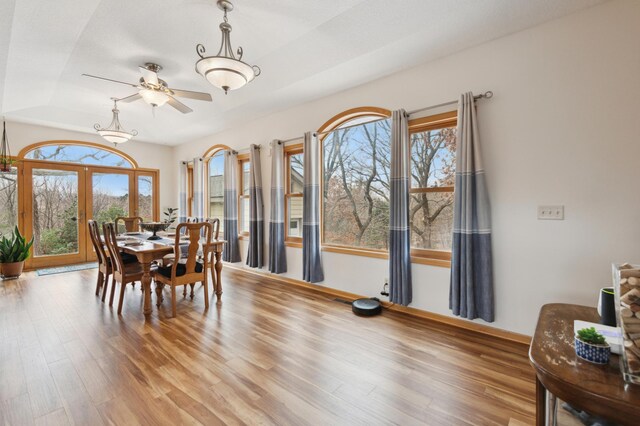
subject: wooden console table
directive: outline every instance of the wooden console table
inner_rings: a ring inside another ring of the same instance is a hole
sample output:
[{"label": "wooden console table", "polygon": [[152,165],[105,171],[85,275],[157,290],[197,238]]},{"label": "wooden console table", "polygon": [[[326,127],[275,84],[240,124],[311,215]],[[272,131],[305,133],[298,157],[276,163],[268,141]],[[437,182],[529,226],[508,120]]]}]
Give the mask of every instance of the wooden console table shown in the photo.
[{"label": "wooden console table", "polygon": [[536,373],[536,425],[555,424],[557,406],[556,396],[578,409],[584,410],[594,415],[625,425],[640,424],[638,409],[640,405],[640,385],[625,384],[619,366],[619,356],[612,354],[609,365],[599,366],[580,359],[576,356],[574,346],[574,320],[581,320],[599,323],[599,316],[595,308],[569,304],[547,304],[542,307],[534,336],[531,343],[529,356]]}]

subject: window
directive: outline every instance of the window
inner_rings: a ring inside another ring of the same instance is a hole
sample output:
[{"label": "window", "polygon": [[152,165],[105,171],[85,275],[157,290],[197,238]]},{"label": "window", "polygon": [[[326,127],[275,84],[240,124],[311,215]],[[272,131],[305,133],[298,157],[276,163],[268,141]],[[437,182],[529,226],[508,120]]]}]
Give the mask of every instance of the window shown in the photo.
[{"label": "window", "polygon": [[285,163],[286,171],[285,194],[285,218],[286,222],[285,231],[285,241],[300,245],[302,241],[302,223],[303,201],[304,174],[303,163],[303,149],[302,144],[298,144],[285,147]]},{"label": "window", "polygon": [[136,215],[142,217],[144,221],[152,221],[159,215],[154,212],[157,208],[158,203],[154,200],[155,194],[157,194],[154,183],[155,175],[151,174],[142,174],[142,172],[137,175],[137,189],[138,201],[137,205],[138,207]]},{"label": "window", "polygon": [[209,201],[208,205],[209,211],[208,216],[212,218],[220,218],[220,232],[223,233],[224,229],[223,216],[224,218],[224,159],[225,151],[220,149],[208,160],[208,195]]},{"label": "window", "polygon": [[18,224],[18,184],[18,174],[16,168],[11,168],[11,172],[0,173],[0,205],[4,207],[0,211],[0,236],[9,236]]},{"label": "window", "polygon": [[137,164],[129,157],[108,147],[84,142],[79,143],[61,142],[54,141],[45,143],[38,144],[25,153],[21,153],[20,157],[31,160],[40,160],[56,162],[64,162],[112,167],[136,168]]},{"label": "window", "polygon": [[192,162],[187,165],[187,216],[192,216],[194,209],[194,167]]},{"label": "window", "polygon": [[409,124],[412,147],[411,152],[410,221],[412,256],[449,260],[452,240],[456,139],[457,112],[451,112],[413,120]]},{"label": "window", "polygon": [[238,226],[240,235],[249,235],[250,204],[249,197],[249,184],[250,162],[248,154],[238,156],[240,174],[239,185],[240,190],[238,195],[239,213],[239,221]]},{"label": "window", "polygon": [[361,251],[365,250],[382,252],[388,250],[389,215],[390,139],[390,120],[386,118],[391,114],[384,110],[373,111],[365,109],[358,112],[351,110],[333,119],[332,123],[338,123],[334,130],[322,136],[323,172],[323,242],[325,246],[347,247]]}]

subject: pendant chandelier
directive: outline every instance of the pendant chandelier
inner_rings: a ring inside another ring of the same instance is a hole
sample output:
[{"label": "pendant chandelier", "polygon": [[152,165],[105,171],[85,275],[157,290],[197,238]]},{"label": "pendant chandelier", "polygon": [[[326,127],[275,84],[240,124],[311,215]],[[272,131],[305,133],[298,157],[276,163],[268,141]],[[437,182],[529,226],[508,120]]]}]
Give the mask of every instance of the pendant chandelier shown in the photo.
[{"label": "pendant chandelier", "polygon": [[0,172],[11,172],[11,167],[13,162],[10,151],[9,146],[8,138],[6,132],[6,124],[3,119],[3,128],[2,139],[0,147]]},{"label": "pendant chandelier", "polygon": [[99,135],[107,141],[117,145],[128,141],[139,133],[135,130],[128,132],[123,129],[119,121],[118,114],[119,116],[119,111],[117,107],[117,98],[111,98],[114,102],[114,106],[112,110],[113,114],[113,118],[111,124],[106,128],[101,128],[100,124],[95,124],[94,127]]},{"label": "pendant chandelier", "polygon": [[227,0],[217,0],[217,7],[224,11],[224,22],[219,27],[222,33],[222,40],[220,48],[216,55],[207,57],[203,56],[205,52],[205,47],[201,44],[196,45],[196,50],[201,59],[196,62],[196,71],[210,82],[214,86],[224,90],[225,94],[230,90],[235,90],[240,88],[250,82],[262,72],[259,67],[255,65],[251,66],[241,60],[243,55],[243,50],[240,46],[236,51],[238,58],[234,55],[230,40],[230,33],[232,28],[227,19],[227,12],[233,11],[233,4]]}]

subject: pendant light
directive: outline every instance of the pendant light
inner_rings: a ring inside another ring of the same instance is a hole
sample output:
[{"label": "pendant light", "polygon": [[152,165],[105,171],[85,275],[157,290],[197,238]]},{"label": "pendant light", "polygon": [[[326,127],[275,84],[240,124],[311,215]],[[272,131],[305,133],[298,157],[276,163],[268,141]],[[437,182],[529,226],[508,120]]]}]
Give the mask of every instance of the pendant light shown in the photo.
[{"label": "pendant light", "polygon": [[201,44],[196,45],[196,50],[201,59],[197,61],[196,66],[197,73],[203,76],[214,86],[224,90],[225,94],[230,90],[235,90],[240,88],[250,82],[262,72],[259,67],[255,65],[251,66],[241,60],[243,55],[243,50],[240,46],[236,52],[238,57],[234,55],[230,40],[230,33],[233,27],[228,23],[227,12],[233,11],[233,4],[227,0],[218,0],[217,5],[224,13],[224,22],[219,27],[222,33],[222,40],[220,48],[216,55],[205,57],[205,47]]},{"label": "pendant light", "polygon": [[94,127],[99,135],[107,141],[117,145],[128,141],[139,133],[135,130],[128,132],[123,129],[119,121],[118,114],[119,116],[119,111],[117,107],[117,98],[111,98],[114,102],[114,106],[112,110],[113,114],[113,118],[111,124],[106,128],[101,128],[100,124],[95,124]]}]

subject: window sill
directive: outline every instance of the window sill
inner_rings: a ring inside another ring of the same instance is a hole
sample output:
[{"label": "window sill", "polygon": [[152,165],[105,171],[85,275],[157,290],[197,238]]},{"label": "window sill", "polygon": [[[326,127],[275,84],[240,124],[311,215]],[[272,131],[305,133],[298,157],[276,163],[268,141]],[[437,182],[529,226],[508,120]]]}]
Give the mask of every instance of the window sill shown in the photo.
[{"label": "window sill", "polygon": [[[366,257],[382,259],[388,259],[389,257],[388,252],[379,250],[374,250],[358,249],[346,247],[330,246],[323,246],[322,251],[352,255]],[[451,267],[451,263],[449,259],[443,259],[428,257],[426,257],[411,255],[411,263],[425,265],[449,268]]]},{"label": "window sill", "polygon": [[286,240],[285,242],[285,246],[289,247],[302,248],[302,243],[301,241],[291,240]]}]

